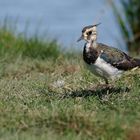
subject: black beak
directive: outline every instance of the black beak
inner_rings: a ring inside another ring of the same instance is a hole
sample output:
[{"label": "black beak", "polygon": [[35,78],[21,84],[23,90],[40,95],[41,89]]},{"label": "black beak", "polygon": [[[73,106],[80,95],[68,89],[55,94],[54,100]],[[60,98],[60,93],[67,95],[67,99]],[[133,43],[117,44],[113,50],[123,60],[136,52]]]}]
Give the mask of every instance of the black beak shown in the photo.
[{"label": "black beak", "polygon": [[83,40],[83,36],[82,36],[76,41],[78,42],[82,40]]}]

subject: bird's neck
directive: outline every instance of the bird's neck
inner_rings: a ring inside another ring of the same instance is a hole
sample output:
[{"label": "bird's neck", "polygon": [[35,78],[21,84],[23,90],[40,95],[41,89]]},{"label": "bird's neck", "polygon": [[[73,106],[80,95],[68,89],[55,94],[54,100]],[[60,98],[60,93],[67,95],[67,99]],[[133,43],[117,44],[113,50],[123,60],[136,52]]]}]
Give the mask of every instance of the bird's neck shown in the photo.
[{"label": "bird's neck", "polygon": [[92,48],[96,49],[97,47],[97,40],[90,40],[89,43]]},{"label": "bird's neck", "polygon": [[91,46],[95,49],[97,48],[97,42],[98,41],[94,40],[91,42]]},{"label": "bird's neck", "polygon": [[87,42],[86,47],[86,52],[88,52],[92,49],[96,49],[97,47],[97,41],[95,40],[91,40]]}]

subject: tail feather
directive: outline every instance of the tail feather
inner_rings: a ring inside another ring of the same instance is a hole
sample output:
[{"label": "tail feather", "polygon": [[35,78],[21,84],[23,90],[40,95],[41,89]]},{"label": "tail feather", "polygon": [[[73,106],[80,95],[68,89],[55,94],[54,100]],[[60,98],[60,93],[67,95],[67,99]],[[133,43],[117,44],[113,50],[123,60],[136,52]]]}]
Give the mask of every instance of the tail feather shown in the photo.
[{"label": "tail feather", "polygon": [[136,67],[140,67],[140,59],[134,59]]}]

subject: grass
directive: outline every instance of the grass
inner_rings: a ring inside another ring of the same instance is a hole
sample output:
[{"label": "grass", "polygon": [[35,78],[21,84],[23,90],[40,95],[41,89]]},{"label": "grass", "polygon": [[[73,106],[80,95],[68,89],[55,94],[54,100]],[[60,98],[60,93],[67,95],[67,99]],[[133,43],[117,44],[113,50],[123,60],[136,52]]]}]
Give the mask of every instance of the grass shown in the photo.
[{"label": "grass", "polygon": [[7,27],[0,30],[0,55],[8,55],[9,58],[9,54],[12,57],[16,55],[21,55],[23,57],[28,57],[44,59],[47,57],[51,57],[56,58],[60,53],[60,47],[55,40],[49,41],[46,42],[42,40],[35,36],[33,37],[27,38],[23,37],[23,34],[19,34],[16,36],[14,35],[14,31],[7,29]]},{"label": "grass", "polygon": [[[27,39],[21,36],[16,36],[11,32],[0,29],[0,34],[0,100],[0,139],[9,140],[25,139],[28,140],[58,140],[56,139],[67,140],[95,139],[104,140],[137,140],[140,136],[140,71],[139,69],[127,72],[122,78],[114,82],[115,88],[106,90],[105,89],[93,88],[95,85],[103,82],[86,70],[80,55],[76,54],[61,53],[61,48],[53,41],[45,42],[35,38]],[[131,90],[125,90],[127,86]]]}]

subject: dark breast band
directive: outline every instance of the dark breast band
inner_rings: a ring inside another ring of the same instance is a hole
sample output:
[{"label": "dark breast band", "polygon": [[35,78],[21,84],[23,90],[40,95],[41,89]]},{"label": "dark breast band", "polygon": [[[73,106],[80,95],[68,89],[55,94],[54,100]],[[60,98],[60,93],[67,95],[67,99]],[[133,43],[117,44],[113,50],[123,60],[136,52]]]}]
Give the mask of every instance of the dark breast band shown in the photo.
[{"label": "dark breast band", "polygon": [[97,50],[93,49],[95,48],[89,47],[90,50],[87,52],[86,49],[86,44],[85,44],[83,52],[83,58],[86,63],[90,65],[90,64],[94,64],[98,57],[99,56]]}]

